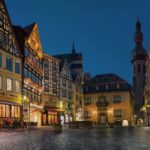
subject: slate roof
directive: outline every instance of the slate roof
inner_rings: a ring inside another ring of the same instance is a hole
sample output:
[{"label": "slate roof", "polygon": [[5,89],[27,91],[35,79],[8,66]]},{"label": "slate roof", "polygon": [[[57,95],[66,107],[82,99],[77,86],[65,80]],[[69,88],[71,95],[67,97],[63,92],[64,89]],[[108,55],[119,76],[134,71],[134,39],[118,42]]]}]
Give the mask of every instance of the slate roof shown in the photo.
[{"label": "slate roof", "polygon": [[53,56],[59,59],[64,62],[65,59],[67,59],[68,63],[70,63],[74,60],[82,60],[82,53],[71,53],[67,54],[55,55]]},{"label": "slate roof", "polygon": [[81,60],[82,62],[82,53],[71,53],[67,54],[55,55],[53,57],[57,58],[57,59],[61,60],[60,66],[60,70],[61,70],[65,61],[66,59],[67,61],[70,65],[70,69],[82,68],[83,67],[82,64],[71,64],[72,61],[77,60]]},{"label": "slate roof", "polygon": [[130,91],[132,90],[132,86],[126,81],[117,75],[112,73],[108,74],[104,74],[98,75],[85,82],[84,91],[86,93],[92,93],[107,92],[124,91]]},{"label": "slate roof", "polygon": [[17,40],[19,44],[20,49],[21,49],[23,55],[24,46],[25,42],[25,37],[28,35],[26,33],[21,26],[13,26]]}]

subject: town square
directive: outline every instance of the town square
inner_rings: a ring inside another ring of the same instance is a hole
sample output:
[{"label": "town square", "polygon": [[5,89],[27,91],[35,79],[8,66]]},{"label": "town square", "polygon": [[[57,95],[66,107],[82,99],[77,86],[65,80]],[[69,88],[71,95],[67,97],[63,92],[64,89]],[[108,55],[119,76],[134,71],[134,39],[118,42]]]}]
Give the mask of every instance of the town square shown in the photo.
[{"label": "town square", "polygon": [[139,1],[119,0],[112,1],[108,0],[104,1],[100,0],[81,0],[46,1],[34,0],[21,1],[0,0],[0,150],[81,150],[150,150],[150,145],[149,141],[150,133],[150,72],[149,19],[147,15],[148,7],[149,2],[143,3]]}]

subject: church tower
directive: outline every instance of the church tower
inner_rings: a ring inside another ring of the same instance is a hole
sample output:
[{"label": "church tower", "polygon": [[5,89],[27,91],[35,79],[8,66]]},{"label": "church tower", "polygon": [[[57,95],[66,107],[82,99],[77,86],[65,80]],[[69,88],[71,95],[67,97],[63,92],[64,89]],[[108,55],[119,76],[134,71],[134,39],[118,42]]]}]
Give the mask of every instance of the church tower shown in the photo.
[{"label": "church tower", "polygon": [[143,33],[141,31],[141,24],[139,20],[136,22],[136,26],[135,39],[135,47],[132,51],[132,56],[133,74],[133,79],[134,97],[134,105],[135,115],[139,118],[143,118],[142,112],[139,110],[143,107],[144,103],[144,91],[145,81],[145,77],[146,71],[145,73],[146,59],[147,55],[146,51],[143,47],[142,45],[143,39]]}]

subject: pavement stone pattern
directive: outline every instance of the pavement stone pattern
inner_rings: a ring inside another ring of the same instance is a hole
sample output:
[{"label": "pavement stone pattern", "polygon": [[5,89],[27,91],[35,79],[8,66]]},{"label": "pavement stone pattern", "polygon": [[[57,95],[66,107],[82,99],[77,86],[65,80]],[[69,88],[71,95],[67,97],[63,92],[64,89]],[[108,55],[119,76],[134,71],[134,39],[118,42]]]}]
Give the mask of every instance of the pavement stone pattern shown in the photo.
[{"label": "pavement stone pattern", "polygon": [[140,128],[136,127],[132,128],[119,128],[97,129],[68,129],[66,128],[61,131],[63,132],[57,131],[55,131],[47,127],[45,128],[40,128],[29,133],[26,131],[22,132],[14,131],[4,132],[0,132],[0,150],[150,150],[150,141],[149,143],[150,135],[150,128],[146,127],[142,127]]}]

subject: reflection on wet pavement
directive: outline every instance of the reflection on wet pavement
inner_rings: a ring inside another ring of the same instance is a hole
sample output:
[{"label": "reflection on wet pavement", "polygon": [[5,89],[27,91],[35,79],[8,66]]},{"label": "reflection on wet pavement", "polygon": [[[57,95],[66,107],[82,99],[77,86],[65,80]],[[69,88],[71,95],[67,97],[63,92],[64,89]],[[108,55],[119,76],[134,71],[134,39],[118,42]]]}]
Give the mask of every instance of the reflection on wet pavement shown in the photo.
[{"label": "reflection on wet pavement", "polygon": [[59,132],[53,131],[48,128],[42,128],[35,131],[33,131],[29,134],[28,132],[0,132],[0,150],[150,150],[150,144],[149,140],[150,136],[150,128],[146,127],[142,127],[140,128],[119,128],[97,129],[65,129],[64,128],[62,132]]}]

